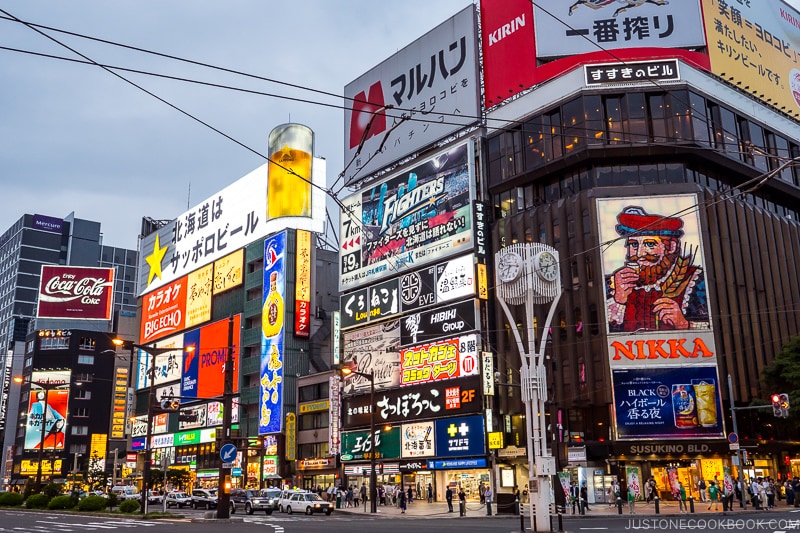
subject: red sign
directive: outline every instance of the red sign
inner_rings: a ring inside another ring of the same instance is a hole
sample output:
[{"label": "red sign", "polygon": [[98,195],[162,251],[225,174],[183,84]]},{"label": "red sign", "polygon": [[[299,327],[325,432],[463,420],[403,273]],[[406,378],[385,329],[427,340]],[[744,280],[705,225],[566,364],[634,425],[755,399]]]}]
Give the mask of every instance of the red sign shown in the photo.
[{"label": "red sign", "polygon": [[187,292],[187,278],[185,276],[144,296],[142,303],[142,317],[140,329],[140,343],[146,343],[173,334],[185,328]]},{"label": "red sign", "polygon": [[38,302],[37,318],[79,319],[108,320],[112,317],[114,269],[108,268],[61,266],[57,265],[42,265]]},{"label": "red sign", "polygon": [[[181,395],[187,397],[210,398],[222,395],[224,391],[224,370],[228,352],[229,319],[223,319],[184,334],[183,338],[184,346],[194,346],[195,350],[185,354],[183,364]],[[239,336],[241,320],[241,314],[233,316],[233,362],[240,360],[239,347]],[[239,366],[234,363],[233,372],[233,393],[238,392],[239,372]]]},{"label": "red sign", "polygon": [[297,244],[296,265],[295,326],[295,336],[302,337],[308,338],[310,335],[310,308],[311,266],[311,233],[303,230],[297,230],[296,234]]},{"label": "red sign", "polygon": [[481,8],[485,96],[485,106],[489,108],[533,85],[536,68],[536,60],[533,19],[533,3],[529,0],[481,0]]}]

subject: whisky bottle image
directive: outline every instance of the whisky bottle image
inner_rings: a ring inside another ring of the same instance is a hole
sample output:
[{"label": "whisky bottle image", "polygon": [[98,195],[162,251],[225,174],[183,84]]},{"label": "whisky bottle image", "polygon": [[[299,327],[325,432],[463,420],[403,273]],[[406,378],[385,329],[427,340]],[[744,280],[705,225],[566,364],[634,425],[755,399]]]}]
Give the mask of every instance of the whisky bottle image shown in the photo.
[{"label": "whisky bottle image", "polygon": [[277,289],[277,272],[272,272],[270,276],[270,290],[267,296],[262,312],[262,329],[265,337],[270,338],[276,336],[282,331],[284,318],[284,301]]}]

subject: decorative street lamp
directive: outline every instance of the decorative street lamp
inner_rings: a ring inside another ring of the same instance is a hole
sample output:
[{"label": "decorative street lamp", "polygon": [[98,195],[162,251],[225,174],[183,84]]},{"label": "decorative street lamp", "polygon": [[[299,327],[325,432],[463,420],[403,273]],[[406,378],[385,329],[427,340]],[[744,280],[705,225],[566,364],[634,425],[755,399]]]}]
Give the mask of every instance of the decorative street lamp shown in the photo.
[{"label": "decorative street lamp", "polygon": [[[547,399],[547,382],[546,369],[543,363],[546,339],[556,307],[562,293],[558,252],[553,247],[538,243],[515,243],[495,253],[497,298],[505,313],[514,335],[522,362],[521,375],[522,397],[526,407],[527,445],[529,465],[529,487],[533,531],[550,531],[551,476],[556,474],[555,460],[547,446],[545,411],[545,403]],[[543,329],[543,333],[537,351],[534,324],[534,305],[552,302]],[[524,305],[525,315],[522,320],[516,320],[509,305],[517,306]],[[521,333],[518,324],[527,324],[527,330]]]},{"label": "decorative street lamp", "polygon": [[370,513],[377,513],[377,487],[376,464],[376,454],[374,406],[375,384],[374,372],[364,373],[356,371],[352,362],[349,366],[343,365],[341,369],[342,375],[346,378],[353,375],[364,377],[369,380],[370,384],[370,503]]},{"label": "decorative street lamp", "polygon": [[[62,382],[50,381],[50,380],[41,382],[28,379],[19,376],[13,378],[16,384],[27,384],[38,387],[43,396],[43,406],[39,429],[40,431],[40,440],[38,452],[38,459],[36,481],[35,487],[37,493],[41,491],[41,487],[43,456],[44,449],[46,445],[46,438],[48,434],[47,419],[48,412],[50,408],[48,401],[49,392],[68,385]],[[52,429],[59,429],[55,426],[59,424],[59,420],[54,420]],[[51,476],[53,470],[51,460]],[[61,422],[63,428],[63,418]],[[29,395],[32,391],[33,390],[29,390]],[[55,450],[55,443],[53,447]]]}]

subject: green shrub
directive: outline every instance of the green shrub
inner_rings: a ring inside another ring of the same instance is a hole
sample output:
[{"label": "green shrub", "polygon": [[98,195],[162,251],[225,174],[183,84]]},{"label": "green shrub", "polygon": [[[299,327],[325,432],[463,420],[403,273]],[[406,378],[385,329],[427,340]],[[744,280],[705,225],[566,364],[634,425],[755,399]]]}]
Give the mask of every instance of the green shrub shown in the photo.
[{"label": "green shrub", "polygon": [[0,506],[17,506],[21,505],[24,499],[23,495],[21,493],[11,492],[6,493],[0,493]]},{"label": "green shrub", "polygon": [[50,498],[53,498],[63,493],[62,492],[63,487],[61,484],[53,483],[49,483],[43,488],[41,492],[46,495]]},{"label": "green shrub", "polygon": [[138,501],[132,499],[128,499],[123,501],[119,504],[119,508],[121,512],[126,513],[132,513],[136,512],[140,509],[140,505]]},{"label": "green shrub", "polygon": [[54,497],[50,500],[47,506],[48,510],[58,510],[71,509],[75,507],[76,503],[76,499],[69,495],[63,495]]},{"label": "green shrub", "polygon": [[110,509],[118,505],[119,501],[117,496],[114,492],[110,491],[107,493],[106,506]]},{"label": "green shrub", "polygon": [[27,499],[25,504],[26,508],[33,509],[46,509],[50,499],[46,494],[33,494]]},{"label": "green shrub", "polygon": [[79,511],[98,511],[102,510],[106,507],[107,503],[106,498],[100,496],[92,495],[94,496],[89,496],[79,501],[78,506]]}]

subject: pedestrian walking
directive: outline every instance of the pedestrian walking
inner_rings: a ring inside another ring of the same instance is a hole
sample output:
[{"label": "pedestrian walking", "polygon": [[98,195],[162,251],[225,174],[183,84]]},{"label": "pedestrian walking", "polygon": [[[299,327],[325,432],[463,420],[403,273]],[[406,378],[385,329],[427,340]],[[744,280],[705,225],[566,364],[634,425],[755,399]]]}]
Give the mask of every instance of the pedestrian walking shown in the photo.
[{"label": "pedestrian walking", "polygon": [[407,503],[409,504],[413,503],[413,494],[412,487],[413,486],[409,485],[407,491]]},{"label": "pedestrian walking", "polygon": [[679,503],[679,513],[688,513],[688,509],[686,501],[687,496],[686,489],[683,485],[679,480],[678,485],[678,490],[677,495]]},{"label": "pedestrian walking", "polygon": [[459,486],[459,490],[458,495],[459,500],[460,516],[466,516],[466,495],[464,491],[463,487]]},{"label": "pedestrian walking", "polygon": [[398,506],[401,510],[401,514],[405,514],[407,507],[406,498],[406,494],[401,490],[399,490],[397,496],[397,500]]},{"label": "pedestrian walking", "polygon": [[449,513],[453,513],[454,512],[453,507],[453,492],[452,487],[448,486],[445,493]]},{"label": "pedestrian walking", "polygon": [[428,483],[427,488],[427,499],[428,503],[432,503],[433,501],[433,492],[431,483]]},{"label": "pedestrian walking", "polygon": [[707,486],[705,480],[701,477],[698,481],[697,486],[699,493],[701,502],[707,502],[708,498],[707,491]]},{"label": "pedestrian walking", "polygon": [[708,494],[709,500],[708,510],[711,510],[713,504],[715,510],[719,510],[719,501],[720,493],[719,489],[714,481],[711,481],[708,488]]},{"label": "pedestrian walking", "polygon": [[575,481],[572,481],[569,489],[570,501],[572,508],[572,515],[576,514],[576,506],[578,505],[580,497],[580,492]]}]

